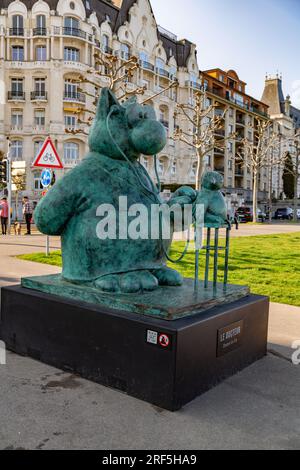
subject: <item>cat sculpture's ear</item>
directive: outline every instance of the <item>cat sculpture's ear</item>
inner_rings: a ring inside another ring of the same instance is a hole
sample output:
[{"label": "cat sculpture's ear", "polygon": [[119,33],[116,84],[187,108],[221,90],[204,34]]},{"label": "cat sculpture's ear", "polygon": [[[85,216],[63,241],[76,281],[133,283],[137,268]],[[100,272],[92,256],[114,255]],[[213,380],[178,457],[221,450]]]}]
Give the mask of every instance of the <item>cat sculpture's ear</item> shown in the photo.
[{"label": "cat sculpture's ear", "polygon": [[106,119],[112,107],[115,106],[120,109],[120,104],[111,90],[107,88],[103,88],[101,92],[101,95],[98,102],[96,114],[96,120],[102,120]]}]

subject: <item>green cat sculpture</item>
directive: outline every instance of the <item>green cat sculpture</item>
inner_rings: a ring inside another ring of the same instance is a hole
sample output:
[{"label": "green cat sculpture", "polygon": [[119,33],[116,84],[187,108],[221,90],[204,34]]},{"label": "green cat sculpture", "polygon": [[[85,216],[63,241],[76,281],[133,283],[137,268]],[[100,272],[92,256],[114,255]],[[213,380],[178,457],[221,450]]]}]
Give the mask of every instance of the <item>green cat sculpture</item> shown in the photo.
[{"label": "green cat sculpture", "polygon": [[[142,204],[150,210],[152,204],[163,204],[157,188],[142,165],[138,161],[140,155],[154,155],[162,150],[166,143],[166,133],[162,124],[156,120],[155,112],[152,107],[138,104],[134,98],[120,104],[109,89],[103,89],[98,105],[95,119],[90,132],[89,141],[90,151],[80,164],[70,171],[60,180],[53,187],[39,203],[35,211],[34,220],[39,230],[44,234],[61,236],[63,267],[62,275],[65,280],[77,283],[91,285],[105,292],[133,293],[154,290],[160,285],[177,286],[182,284],[182,277],[178,272],[166,267],[166,253],[172,241],[172,233],[170,240],[152,239],[133,239],[120,236],[124,225],[119,224],[122,214],[116,210],[116,237],[100,239],[97,233],[99,221],[99,205],[118,208],[120,196],[127,197],[128,207],[137,204]],[[186,187],[180,189],[168,204],[194,204],[197,194],[192,188]]]}]

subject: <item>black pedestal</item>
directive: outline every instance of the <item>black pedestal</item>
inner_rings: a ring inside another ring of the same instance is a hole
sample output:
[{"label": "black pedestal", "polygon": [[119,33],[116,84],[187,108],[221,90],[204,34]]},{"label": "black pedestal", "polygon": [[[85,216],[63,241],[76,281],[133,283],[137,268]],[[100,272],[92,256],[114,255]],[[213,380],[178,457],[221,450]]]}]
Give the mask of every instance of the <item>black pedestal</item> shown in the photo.
[{"label": "black pedestal", "polygon": [[115,388],[135,397],[172,411],[177,410],[227,377],[241,370],[266,354],[269,302],[267,298],[252,295],[228,305],[216,307],[206,312],[175,321],[167,321],[140,316],[99,306],[67,300],[51,295],[29,290],[18,286],[1,288],[1,309],[0,338],[5,342],[8,349],[22,355],[26,355],[61,369],[71,371],[101,384]]}]

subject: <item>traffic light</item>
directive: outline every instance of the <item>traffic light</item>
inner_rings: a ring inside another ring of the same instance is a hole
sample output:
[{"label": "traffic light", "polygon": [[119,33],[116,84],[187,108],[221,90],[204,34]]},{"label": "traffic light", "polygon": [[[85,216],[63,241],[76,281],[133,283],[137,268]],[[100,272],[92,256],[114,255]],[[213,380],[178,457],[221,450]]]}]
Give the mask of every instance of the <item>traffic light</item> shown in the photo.
[{"label": "traffic light", "polygon": [[4,160],[0,161],[0,183],[4,184],[7,183],[7,160]]}]

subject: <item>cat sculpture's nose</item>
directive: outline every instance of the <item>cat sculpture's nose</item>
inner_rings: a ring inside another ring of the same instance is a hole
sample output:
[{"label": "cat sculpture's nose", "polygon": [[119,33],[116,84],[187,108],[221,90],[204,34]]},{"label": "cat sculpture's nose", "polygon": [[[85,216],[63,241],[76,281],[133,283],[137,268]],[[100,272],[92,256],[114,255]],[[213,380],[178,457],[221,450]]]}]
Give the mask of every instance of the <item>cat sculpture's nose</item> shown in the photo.
[{"label": "cat sculpture's nose", "polygon": [[140,122],[132,129],[130,137],[130,141],[134,148],[140,153],[146,155],[154,155],[158,153],[165,147],[167,139],[166,131],[164,127],[160,122],[153,120],[145,120]]}]

